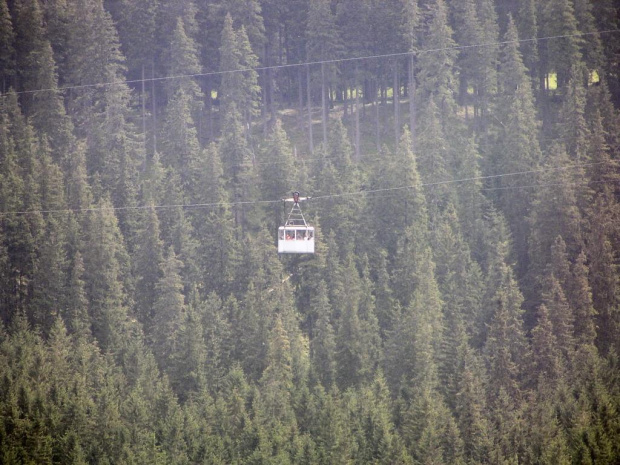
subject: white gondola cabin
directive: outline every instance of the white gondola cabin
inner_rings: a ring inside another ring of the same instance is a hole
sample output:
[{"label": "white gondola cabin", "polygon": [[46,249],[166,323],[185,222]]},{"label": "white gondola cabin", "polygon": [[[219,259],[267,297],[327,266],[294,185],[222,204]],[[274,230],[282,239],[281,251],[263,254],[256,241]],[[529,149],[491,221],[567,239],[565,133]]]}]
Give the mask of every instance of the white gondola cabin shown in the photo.
[{"label": "white gondola cabin", "polygon": [[298,192],[293,192],[293,198],[288,199],[284,199],[285,205],[287,201],[292,201],[293,205],[286,222],[284,226],[280,226],[278,230],[278,253],[307,254],[313,254],[314,250],[315,234],[314,227],[308,225],[299,206],[299,202],[309,197],[300,198]]}]

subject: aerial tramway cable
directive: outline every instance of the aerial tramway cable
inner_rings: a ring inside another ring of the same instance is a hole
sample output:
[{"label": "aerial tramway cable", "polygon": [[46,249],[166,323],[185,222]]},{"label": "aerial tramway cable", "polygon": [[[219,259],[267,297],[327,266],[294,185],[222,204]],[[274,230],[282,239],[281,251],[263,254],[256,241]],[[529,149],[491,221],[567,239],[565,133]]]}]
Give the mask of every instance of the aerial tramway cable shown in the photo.
[{"label": "aerial tramway cable", "polygon": [[[607,164],[614,164],[612,160],[602,162],[594,162],[528,170],[490,175],[485,175],[423,183],[414,185],[391,187],[323,195],[312,197],[313,202],[331,198],[339,198],[360,195],[366,195],[387,192],[393,192],[423,187],[431,187],[441,185],[461,183],[521,175],[567,170]],[[71,213],[86,213],[96,211],[115,211],[181,208],[204,208],[260,204],[264,205],[280,203],[282,199],[272,200],[252,200],[233,202],[202,203],[184,204],[145,205],[137,206],[115,207],[94,207],[78,209],[32,210],[0,212],[0,217],[12,215]],[[590,181],[583,184],[596,183],[608,183],[617,182],[615,179],[606,181]],[[500,188],[481,188],[481,190],[502,189]],[[541,188],[546,185],[537,185]],[[536,185],[523,187],[536,187]],[[562,185],[568,183],[556,183]],[[520,186],[512,186],[513,189]]]},{"label": "aerial tramway cable", "polygon": [[[385,58],[390,58],[439,52],[443,51],[495,46],[517,43],[536,42],[566,38],[619,33],[620,29],[607,29],[609,30],[582,32],[568,34],[522,39],[465,45],[457,45],[449,47],[383,54],[371,55],[359,57],[348,57],[299,63],[294,63],[227,70],[158,77],[127,80],[122,80],[98,83],[36,89],[13,92],[15,94],[31,94],[43,92],[58,92],[69,90],[110,87],[116,85],[163,81],[220,75],[227,74],[290,68],[315,65],[340,63]],[[6,93],[0,95],[5,98]]]}]

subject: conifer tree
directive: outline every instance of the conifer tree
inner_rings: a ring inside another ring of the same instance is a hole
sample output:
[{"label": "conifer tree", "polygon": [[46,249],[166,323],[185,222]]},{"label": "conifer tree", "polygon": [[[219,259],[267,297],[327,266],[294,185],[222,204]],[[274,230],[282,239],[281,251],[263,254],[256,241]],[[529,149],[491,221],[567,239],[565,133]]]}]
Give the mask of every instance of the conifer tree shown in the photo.
[{"label": "conifer tree", "polygon": [[220,51],[220,69],[223,73],[219,91],[222,109],[225,118],[231,110],[232,104],[236,106],[237,111],[242,112],[245,125],[251,124],[252,117],[256,114],[259,99],[258,74],[253,68],[258,67],[258,61],[256,56],[252,51],[245,28],[241,27],[237,32],[233,27],[233,20],[230,14],[226,14],[221,40]]},{"label": "conifer tree", "polygon": [[455,97],[458,86],[455,79],[454,70],[456,56],[455,43],[452,37],[453,32],[448,23],[447,10],[444,0],[434,0],[428,3],[428,16],[426,20],[426,25],[421,42],[421,47],[428,49],[438,49],[438,53],[425,53],[420,55],[417,61],[418,70],[417,77],[418,85],[417,92],[419,103],[427,103],[431,97],[439,109],[440,114],[446,116],[452,115],[456,109]]},{"label": "conifer tree", "polygon": [[537,323],[532,332],[532,358],[533,368],[532,377],[539,382],[548,381],[555,382],[562,376],[564,364],[561,355],[561,350],[557,347],[558,340],[554,331],[554,326],[550,318],[549,312],[545,304],[541,304],[538,310]]},{"label": "conifer tree", "polygon": [[[184,23],[182,17],[178,17],[169,44],[168,49],[164,51],[163,61],[164,65],[164,72],[166,76],[185,76],[199,74],[202,70],[199,60],[198,55],[197,47],[191,36],[187,35]],[[201,102],[202,94],[198,85],[193,77],[185,77],[177,79],[170,79],[165,82],[166,88],[166,96],[169,101],[181,90],[187,95],[191,103],[192,115],[196,118],[202,107]]]},{"label": "conifer tree", "polygon": [[[529,219],[532,230],[529,246],[530,266],[529,272],[534,276],[541,276],[545,265],[549,260],[551,246],[556,237],[560,234],[566,243],[567,252],[571,255],[580,249],[583,239],[581,214],[578,208],[576,193],[571,181],[575,178],[574,170],[565,169],[553,171],[547,171],[541,177],[541,184],[556,184],[556,186],[544,187],[538,191],[532,205],[532,211]],[[550,150],[547,166],[552,167],[565,167],[571,164],[565,149],[561,144],[555,143]]]},{"label": "conifer tree", "polygon": [[549,312],[548,317],[552,325],[552,330],[557,342],[556,346],[562,355],[564,364],[572,359],[574,347],[574,341],[573,337],[574,329],[574,316],[561,286],[554,274],[548,276],[543,288],[543,302]]},{"label": "conifer tree", "polygon": [[325,388],[329,390],[334,383],[336,376],[336,366],[335,355],[336,345],[334,331],[331,321],[331,308],[327,296],[327,287],[324,281],[321,280],[310,302],[313,314],[316,315],[314,323],[312,327],[312,338],[310,342],[310,356],[311,364],[315,372],[318,379]]},{"label": "conifer tree", "polygon": [[[535,0],[525,0],[520,3],[518,11],[514,18],[518,31],[518,36],[523,39],[530,39],[538,36],[539,24],[538,26],[539,19],[537,16],[537,6]],[[533,89],[538,89],[538,64],[539,54],[537,41],[528,41],[520,43],[520,49],[523,57],[524,63],[530,77],[532,83]]]},{"label": "conifer tree", "polygon": [[[237,203],[247,199],[252,191],[253,163],[253,155],[246,139],[240,115],[233,102],[225,116],[224,123],[228,129],[221,140],[218,148],[224,169],[224,174],[232,202]],[[242,205],[235,205],[233,209],[236,226],[240,228],[246,227],[247,209]]]},{"label": "conifer tree", "polygon": [[[517,42],[518,36],[513,22],[510,18],[504,39],[506,43],[502,48],[499,72],[499,96],[494,110],[499,121],[498,140],[494,150],[493,163],[488,169],[491,173],[508,173],[534,170],[539,166],[542,156],[537,140],[538,128],[531,85]],[[531,198],[526,191],[511,188],[523,183],[523,178],[514,176],[499,177],[497,187],[504,188],[497,191],[498,199],[513,234],[515,251],[520,263],[525,262],[527,246],[526,238],[529,234],[528,224],[521,219],[527,215],[531,207]]]},{"label": "conifer tree", "polygon": [[37,326],[46,334],[50,331],[53,323],[62,312],[64,305],[64,297],[66,278],[65,272],[66,268],[66,245],[62,223],[52,217],[47,220],[46,228],[42,240],[44,241],[40,247],[38,265],[33,276],[33,293],[30,308]]},{"label": "conifer tree", "polygon": [[[329,2],[325,0],[312,0],[309,5],[308,18],[306,29],[306,56],[309,61],[325,61],[338,59],[342,51],[342,45],[335,17],[332,13]],[[320,93],[322,105],[321,116],[322,120],[323,142],[327,146],[327,130],[328,110],[326,102],[332,88],[336,83],[338,68],[333,64],[321,64],[320,67],[314,67],[314,73],[313,80],[320,82]]]},{"label": "conifer tree", "polygon": [[612,217],[606,204],[599,196],[593,203],[591,217],[591,227],[589,232],[586,251],[590,266],[590,283],[592,290],[593,305],[596,313],[597,337],[596,344],[602,355],[606,354],[617,343],[620,325],[618,298],[618,287],[617,268],[614,261],[613,248],[609,231],[611,227],[610,221]]},{"label": "conifer tree", "polygon": [[183,287],[180,274],[183,263],[176,256],[174,249],[170,247],[162,267],[162,274],[155,287],[156,296],[153,308],[153,318],[148,332],[153,349],[159,365],[164,372],[173,375],[174,360],[177,355],[180,334],[185,312],[185,305],[183,293]]},{"label": "conifer tree", "polygon": [[[570,70],[573,65],[578,65],[582,59],[580,48],[583,38],[578,36],[578,26],[572,2],[565,0],[556,0],[539,5],[540,29],[540,36],[566,36],[557,40],[541,42],[539,46],[541,79],[547,79],[549,73],[555,72],[557,76],[557,82],[558,88],[562,88],[568,83]],[[547,88],[543,84],[540,88]]]},{"label": "conifer tree", "polygon": [[528,356],[526,343],[523,332],[522,309],[523,297],[513,276],[512,270],[505,264],[499,267],[500,280],[492,301],[494,305],[485,348],[487,359],[489,377],[495,381],[490,387],[489,398],[493,407],[495,406],[502,401],[502,395],[519,402],[520,396],[519,382],[522,366],[522,362]]},{"label": "conifer tree", "polygon": [[173,386],[182,403],[190,397],[198,395],[206,386],[206,377],[205,364],[207,356],[203,334],[202,320],[198,306],[197,292],[193,291],[182,322],[179,329],[178,344],[174,359],[174,381]]},{"label": "conifer tree", "polygon": [[63,98],[57,89],[58,83],[52,49],[48,41],[43,41],[36,45],[40,48],[30,51],[30,55],[34,68],[29,73],[31,81],[30,86],[34,89],[45,89],[33,94],[31,113],[33,125],[40,135],[45,135],[51,147],[54,161],[60,162],[70,150],[74,142],[72,132],[73,126],[65,110]]},{"label": "conifer tree", "polygon": [[[595,70],[602,69],[604,65],[604,55],[602,39],[600,35],[594,33],[593,37],[583,41],[581,51],[584,63],[588,70]],[[579,32],[586,33],[598,30],[594,13],[594,2],[590,0],[575,0],[573,3],[574,12],[577,22]]]},{"label": "conifer tree", "polygon": [[210,390],[214,392],[219,389],[223,380],[232,361],[231,353],[234,342],[230,325],[225,312],[227,308],[235,308],[236,302],[231,297],[225,306],[215,292],[211,292],[204,300],[196,302],[197,296],[189,303],[194,305],[201,318],[201,325],[203,329],[203,337],[205,348],[205,362],[206,382]]},{"label": "conifer tree", "polygon": [[201,167],[196,188],[194,194],[194,203],[213,204],[209,209],[194,212],[192,216],[195,234],[199,239],[197,253],[197,263],[203,275],[203,281],[208,287],[203,290],[205,294],[212,290],[217,292],[221,295],[225,295],[232,284],[234,271],[238,258],[237,244],[234,238],[234,222],[230,209],[227,204],[229,197],[224,188],[223,169],[219,153],[215,144],[211,144],[202,151],[199,163]]},{"label": "conifer tree", "polygon": [[13,45],[15,32],[12,23],[11,15],[6,0],[2,0],[0,3],[0,32],[0,80],[2,83],[2,93],[5,93],[9,87],[11,76],[13,76],[15,72],[15,50]]},{"label": "conifer tree", "polygon": [[565,142],[566,148],[570,159],[576,163],[584,163],[586,159],[587,150],[589,135],[588,127],[585,118],[586,92],[584,85],[582,76],[583,72],[583,66],[575,65],[570,70],[569,79],[566,86],[566,92],[562,106],[559,115],[559,134]]},{"label": "conifer tree", "polygon": [[589,270],[586,262],[587,258],[583,250],[578,256],[571,269],[572,277],[572,284],[568,291],[571,304],[574,310],[574,323],[575,337],[579,346],[593,345],[596,335],[596,330],[594,320],[596,313],[593,306],[591,288],[588,280]]},{"label": "conifer tree", "polygon": [[133,261],[136,277],[135,293],[136,313],[139,320],[143,325],[149,326],[153,315],[153,305],[156,299],[155,288],[162,274],[163,254],[163,244],[159,236],[159,221],[154,208],[150,208],[146,213],[142,229],[139,234],[137,250]]},{"label": "conifer tree", "polygon": [[457,391],[454,410],[457,423],[464,446],[463,450],[464,458],[474,463],[483,463],[487,460],[491,443],[491,432],[487,416],[488,412],[486,406],[483,383],[485,379],[485,373],[480,360],[472,349],[465,346],[459,350],[459,372],[457,380]]},{"label": "conifer tree", "polygon": [[125,331],[127,326],[127,300],[125,278],[127,272],[128,258],[117,221],[108,199],[101,199],[86,220],[83,255],[84,259],[84,278],[89,305],[91,326],[93,335],[99,342],[102,349],[113,353],[119,351],[123,347]]},{"label": "conifer tree", "polygon": [[[261,193],[265,199],[277,199],[289,194],[292,187],[297,191],[297,179],[295,163],[292,154],[292,150],[287,135],[282,126],[282,122],[277,120],[265,144],[264,154],[261,158],[260,172],[261,178]],[[269,225],[274,231],[282,223],[281,216],[281,205],[274,204],[273,208],[270,209]]]},{"label": "conifer tree", "polygon": [[262,426],[273,428],[275,423],[280,423],[288,428],[295,428],[295,418],[291,403],[291,391],[293,387],[293,375],[291,367],[290,341],[280,318],[276,317],[268,342],[269,346],[266,363],[266,367],[259,382],[263,388],[261,392],[264,412],[268,416],[261,421],[267,421]]},{"label": "conifer tree", "polygon": [[82,256],[78,250],[74,255],[68,271],[68,283],[66,295],[67,306],[64,317],[67,322],[68,329],[79,337],[85,338],[90,333],[89,312],[88,307],[89,303],[87,299],[85,288],[84,275],[85,271]]},{"label": "conifer tree", "polygon": [[117,14],[113,16],[116,21],[123,52],[127,59],[127,67],[131,76],[141,77],[141,69],[150,70],[154,63],[155,55],[157,50],[155,40],[157,12],[159,5],[159,0],[121,0],[117,7]]},{"label": "conifer tree", "polygon": [[162,163],[174,167],[180,177],[183,188],[188,191],[194,185],[198,169],[197,160],[200,148],[197,136],[195,124],[191,115],[192,95],[180,88],[172,97],[166,109],[162,130]]},{"label": "conifer tree", "polygon": [[375,239],[387,250],[389,261],[395,258],[399,238],[408,227],[414,225],[423,234],[427,225],[426,200],[420,184],[420,176],[418,172],[416,157],[411,148],[412,144],[410,132],[405,129],[396,151],[385,153],[385,157],[381,157],[372,173],[370,180],[370,189],[378,189],[392,187],[399,187],[408,188],[401,194],[386,198],[379,196],[370,196],[368,200],[369,214],[373,221]]}]

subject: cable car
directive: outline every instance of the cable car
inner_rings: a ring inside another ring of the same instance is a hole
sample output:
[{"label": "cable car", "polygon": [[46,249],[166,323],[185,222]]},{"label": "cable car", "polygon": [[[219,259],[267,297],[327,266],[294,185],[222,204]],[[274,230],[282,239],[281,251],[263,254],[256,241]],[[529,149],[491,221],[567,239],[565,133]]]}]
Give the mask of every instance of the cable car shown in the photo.
[{"label": "cable car", "polygon": [[315,234],[314,227],[308,225],[298,203],[310,197],[300,197],[298,192],[293,192],[293,198],[282,199],[286,210],[286,202],[293,202],[293,206],[289,213],[284,226],[280,226],[278,230],[278,253],[309,254],[314,254],[314,248]]}]

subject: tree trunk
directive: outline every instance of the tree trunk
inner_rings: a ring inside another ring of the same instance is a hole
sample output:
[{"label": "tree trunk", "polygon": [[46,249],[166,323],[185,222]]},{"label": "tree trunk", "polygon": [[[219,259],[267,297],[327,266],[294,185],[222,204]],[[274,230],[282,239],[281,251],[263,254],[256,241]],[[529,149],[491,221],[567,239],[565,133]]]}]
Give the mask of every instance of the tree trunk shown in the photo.
[{"label": "tree trunk", "polygon": [[208,141],[212,141],[214,136],[213,117],[213,105],[212,94],[211,81],[207,75],[205,79],[206,99],[207,121],[207,137]]},{"label": "tree trunk", "polygon": [[145,68],[143,64],[142,69],[141,91],[142,109],[142,120],[143,144],[145,156],[147,152],[147,142],[146,119],[146,104],[145,81]]},{"label": "tree trunk", "polygon": [[303,133],[303,87],[302,78],[303,78],[301,65],[298,69],[298,104],[299,102],[298,111],[298,121],[299,129],[300,133]]},{"label": "tree trunk", "polygon": [[327,115],[326,92],[326,87],[325,78],[324,63],[321,63],[321,90],[322,112],[322,127],[323,135],[324,151],[327,147]]},{"label": "tree trunk", "polygon": [[314,153],[313,133],[312,122],[312,108],[311,89],[311,85],[310,72],[309,65],[306,65],[306,70],[307,98],[308,120],[308,130],[309,144],[310,154]]},{"label": "tree trunk", "polygon": [[409,100],[409,127],[411,135],[412,149],[415,154],[416,128],[416,117],[415,102],[416,92],[414,70],[414,57],[412,53],[410,56],[408,73],[409,75],[408,80],[409,90],[408,88]]},{"label": "tree trunk", "polygon": [[379,98],[377,86],[374,89],[374,97],[373,97],[375,109],[375,118],[376,138],[376,142],[377,152],[380,152],[381,147],[380,132],[379,108]]},{"label": "tree trunk", "polygon": [[394,114],[394,127],[395,143],[395,147],[397,147],[399,142],[400,136],[400,85],[398,71],[398,63],[396,60],[394,63],[393,78],[393,92]]},{"label": "tree trunk", "polygon": [[357,66],[356,65],[355,74],[355,158],[356,162],[360,162],[360,117],[359,110],[360,112],[359,99],[358,73]]},{"label": "tree trunk", "polygon": [[152,75],[152,118],[153,126],[152,130],[153,136],[153,154],[157,153],[157,129],[156,106],[156,92],[154,72],[154,61],[152,61],[152,70],[151,68]]}]

